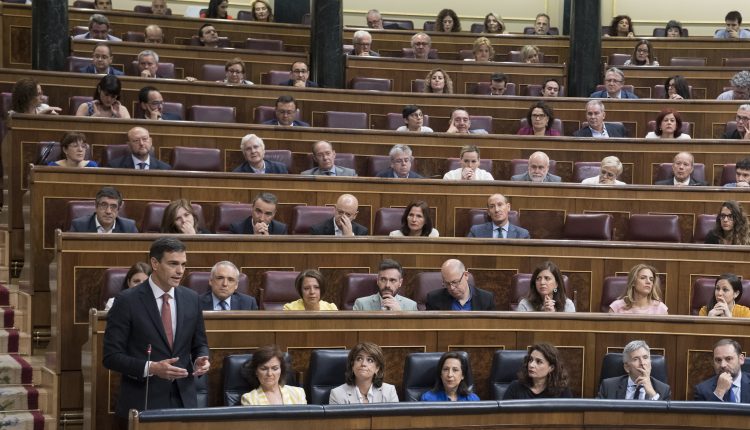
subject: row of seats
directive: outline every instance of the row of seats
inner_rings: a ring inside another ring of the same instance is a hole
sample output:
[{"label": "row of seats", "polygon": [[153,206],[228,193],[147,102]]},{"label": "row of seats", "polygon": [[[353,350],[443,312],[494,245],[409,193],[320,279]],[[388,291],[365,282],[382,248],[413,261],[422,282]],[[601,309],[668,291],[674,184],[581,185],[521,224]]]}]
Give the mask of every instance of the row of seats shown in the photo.
[{"label": "row of seats", "polygon": [[[284,44],[282,40],[276,39],[247,38],[244,42],[233,43],[228,37],[220,36],[218,42],[219,48],[235,48],[251,50],[280,51],[284,51]],[[137,31],[128,31],[125,33],[121,34],[121,39],[125,42],[132,42],[145,43],[145,33]],[[71,32],[72,36],[88,33],[88,26],[75,26]],[[192,35],[189,41],[189,46],[202,46],[200,39],[197,35]]]},{"label": "row of seats", "polygon": [[[669,59],[669,64],[661,64],[662,66],[685,67],[703,67],[707,65],[707,57],[673,57]],[[734,58],[722,58],[722,67],[746,67],[750,66],[750,58],[744,57],[736,57]],[[608,66],[623,66],[631,58],[631,54],[625,53],[611,53],[608,58]]]}]

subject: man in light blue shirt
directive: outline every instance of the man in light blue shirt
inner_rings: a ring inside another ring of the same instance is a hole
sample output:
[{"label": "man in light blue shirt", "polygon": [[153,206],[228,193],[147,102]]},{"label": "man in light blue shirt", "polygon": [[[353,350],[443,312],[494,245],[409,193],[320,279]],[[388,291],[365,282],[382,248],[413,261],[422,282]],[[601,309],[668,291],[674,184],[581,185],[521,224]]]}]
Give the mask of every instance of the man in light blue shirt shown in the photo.
[{"label": "man in light blue shirt", "polygon": [[750,38],[750,30],[740,28],[742,21],[742,14],[738,11],[731,11],[726,15],[725,20],[726,28],[724,29],[717,30],[714,37],[720,39],[741,39]]}]

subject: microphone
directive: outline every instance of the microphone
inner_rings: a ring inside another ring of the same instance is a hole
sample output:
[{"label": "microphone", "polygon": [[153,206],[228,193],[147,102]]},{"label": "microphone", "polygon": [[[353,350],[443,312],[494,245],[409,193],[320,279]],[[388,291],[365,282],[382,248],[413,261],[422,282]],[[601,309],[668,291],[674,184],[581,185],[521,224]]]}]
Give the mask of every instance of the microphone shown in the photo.
[{"label": "microphone", "polygon": [[[147,373],[146,382],[145,393],[144,406],[144,410],[147,410],[148,406],[148,402],[149,386],[150,376],[148,370]],[[148,343],[147,348],[147,362],[151,362],[152,345]]]},{"label": "microphone", "polygon": [[34,164],[41,165],[46,165],[47,163],[47,158],[48,158],[57,142],[53,141],[49,141],[45,146],[37,161],[38,162]]}]

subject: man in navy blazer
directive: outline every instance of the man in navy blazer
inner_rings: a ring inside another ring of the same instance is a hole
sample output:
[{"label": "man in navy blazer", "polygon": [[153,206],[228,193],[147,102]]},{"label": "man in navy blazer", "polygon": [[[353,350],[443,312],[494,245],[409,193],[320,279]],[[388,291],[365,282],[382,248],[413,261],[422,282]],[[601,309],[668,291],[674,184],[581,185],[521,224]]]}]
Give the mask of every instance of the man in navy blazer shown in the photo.
[{"label": "man in navy blazer", "polygon": [[465,311],[488,310],[495,310],[495,305],[493,293],[469,285],[469,273],[462,262],[456,259],[449,259],[444,262],[441,268],[441,275],[444,288],[434,290],[429,293],[426,300],[426,310],[446,310]]},{"label": "man in navy blazer", "polygon": [[740,371],[746,357],[742,352],[742,348],[738,342],[731,339],[722,339],[715,344],[713,350],[713,364],[716,375],[696,385],[694,389],[694,400],[701,401],[719,401],[737,403],[750,403],[750,374]]},{"label": "man in navy blazer", "polygon": [[107,322],[103,343],[103,365],[108,369],[121,374],[120,390],[115,411],[116,418],[126,420],[130,409],[197,408],[197,394],[195,377],[206,374],[210,369],[209,352],[200,300],[197,293],[179,284],[185,270],[187,261],[185,245],[176,238],[167,236],[158,239],[151,245],[149,256],[152,272],[148,280],[133,288],[126,289],[118,295],[107,315]]},{"label": "man in navy blazer", "polygon": [[210,274],[209,283],[211,290],[200,296],[202,309],[210,311],[237,310],[257,310],[258,308],[255,298],[251,296],[237,292],[239,281],[240,273],[236,265],[229,261],[220,261],[213,266]]},{"label": "man in navy blazer", "polygon": [[298,112],[296,101],[293,96],[283,95],[277,98],[275,106],[275,118],[263,122],[264,125],[297,126],[308,127],[311,126],[307,123],[296,119]]},{"label": "man in navy blazer", "polygon": [[308,79],[310,74],[308,65],[303,61],[297,61],[292,64],[291,67],[289,79],[286,84],[287,86],[302,87],[318,87],[317,83]]},{"label": "man in navy blazer", "polygon": [[251,211],[251,215],[243,220],[230,225],[230,233],[235,234],[281,235],[287,234],[287,225],[273,219],[275,217],[278,200],[274,194],[267,192],[260,192],[253,200]]},{"label": "man in navy blazer", "polygon": [[143,118],[151,120],[173,120],[178,121],[183,119],[179,115],[163,111],[164,105],[164,101],[162,96],[158,89],[152,86],[146,86],[140,89],[138,97],[141,109],[143,112]]},{"label": "man in navy blazer", "polygon": [[170,170],[171,166],[151,156],[152,146],[152,141],[148,131],[142,127],[134,127],[128,131],[128,144],[130,153],[122,157],[117,158],[108,162],[108,167],[144,170]]},{"label": "man in navy blazer", "polygon": [[589,96],[592,98],[609,98],[632,99],[638,99],[638,96],[631,92],[623,89],[625,79],[624,74],[621,70],[615,67],[611,67],[606,71],[604,80],[605,88],[604,90],[594,92]]},{"label": "man in navy blazer", "polygon": [[411,170],[414,158],[410,146],[403,144],[395,144],[389,152],[390,162],[390,167],[381,171],[376,174],[376,177],[383,178],[422,178],[422,176]]},{"label": "man in navy blazer", "polygon": [[472,226],[466,237],[491,238],[511,238],[530,239],[530,234],[526,229],[510,224],[509,219],[509,213],[511,209],[511,205],[507,198],[500,193],[491,195],[488,199],[487,212],[492,222],[485,223]]},{"label": "man in navy blazer", "polygon": [[694,158],[692,154],[688,152],[680,152],[673,157],[672,170],[673,174],[667,179],[656,181],[655,185],[689,186],[704,186],[708,185],[706,182],[696,179],[691,175],[694,171]]},{"label": "man in navy blazer", "polygon": [[110,233],[138,233],[135,223],[132,219],[117,216],[122,205],[122,197],[118,190],[113,187],[105,186],[97,192],[95,199],[95,213],[90,215],[82,216],[71,221],[70,232]]},{"label": "man in navy blazer", "polygon": [[330,235],[351,237],[368,235],[368,229],[354,221],[358,213],[358,201],[356,197],[350,194],[342,194],[337,200],[335,207],[335,216],[310,228],[310,235]]},{"label": "man in navy blazer", "polygon": [[586,137],[607,138],[611,137],[618,138],[623,138],[628,136],[625,127],[620,123],[605,123],[606,114],[604,105],[601,100],[590,100],[586,105],[586,113],[587,123],[585,126],[574,133],[574,137]]},{"label": "man in navy blazer", "polygon": [[646,342],[642,340],[635,340],[628,343],[623,350],[623,366],[626,373],[625,375],[608,378],[603,380],[600,385],[597,398],[603,399],[654,400],[670,400],[671,390],[668,385],[651,376],[652,368],[650,349]]},{"label": "man in navy blazer", "polygon": [[539,182],[561,182],[561,177],[549,173],[550,160],[546,153],[539,151],[532,153],[528,160],[527,172],[517,175],[513,175],[511,178],[512,181]]},{"label": "man in navy blazer", "polygon": [[112,67],[111,66],[113,59],[111,48],[107,43],[97,43],[94,48],[92,55],[92,63],[78,71],[82,73],[97,74],[106,74],[118,76],[125,74],[121,71]]},{"label": "man in navy blazer", "polygon": [[258,136],[254,134],[246,134],[241,141],[241,149],[246,161],[233,170],[233,172],[266,174],[264,173],[284,174],[288,173],[286,165],[280,162],[270,160],[265,158],[265,146],[263,140]]}]

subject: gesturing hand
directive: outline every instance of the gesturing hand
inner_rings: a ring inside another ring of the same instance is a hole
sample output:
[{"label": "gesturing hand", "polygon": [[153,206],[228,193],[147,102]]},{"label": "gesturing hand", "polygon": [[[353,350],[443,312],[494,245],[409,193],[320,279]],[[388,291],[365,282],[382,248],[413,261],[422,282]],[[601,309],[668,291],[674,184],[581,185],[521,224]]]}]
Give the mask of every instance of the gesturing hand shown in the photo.
[{"label": "gesturing hand", "polygon": [[149,374],[157,376],[163,379],[172,380],[187,377],[189,372],[183,368],[172,366],[172,364],[178,361],[179,357],[170,358],[155,362],[150,362],[149,369]]}]

